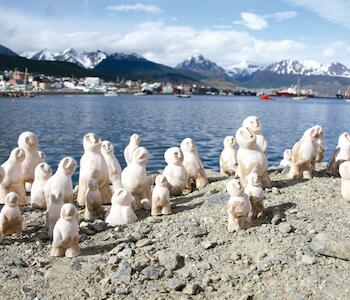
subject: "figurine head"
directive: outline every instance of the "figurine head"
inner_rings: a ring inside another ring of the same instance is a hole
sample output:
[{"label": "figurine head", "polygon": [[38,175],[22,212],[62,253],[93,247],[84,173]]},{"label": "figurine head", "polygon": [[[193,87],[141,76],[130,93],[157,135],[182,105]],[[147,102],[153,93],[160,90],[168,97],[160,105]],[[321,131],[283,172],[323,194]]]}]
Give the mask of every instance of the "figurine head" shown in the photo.
[{"label": "figurine head", "polygon": [[226,188],[227,191],[230,196],[239,196],[243,193],[244,189],[239,179],[238,178],[234,178],[227,183]]},{"label": "figurine head", "polygon": [[187,139],[184,139],[181,143],[180,147],[182,152],[195,152],[196,150],[196,146],[194,141],[190,138],[185,138]]},{"label": "figurine head", "polygon": [[12,150],[10,155],[9,160],[14,163],[19,163],[24,161],[25,157],[25,151],[21,148],[17,147]]},{"label": "figurine head", "polygon": [[250,128],[246,127],[242,127],[238,129],[236,133],[236,140],[239,146],[243,148],[249,148],[256,147],[256,136]]},{"label": "figurine head", "polygon": [[149,159],[150,154],[149,154],[148,150],[143,147],[138,147],[134,152],[132,156],[132,163],[140,164],[141,165],[145,166],[147,163]]},{"label": "figurine head", "polygon": [[232,136],[226,136],[223,142],[224,147],[230,148],[234,148],[235,144],[236,146],[236,141],[234,137]]},{"label": "figurine head", "polygon": [[89,133],[85,135],[83,139],[83,147],[85,151],[98,152],[102,149],[101,148],[102,140],[96,134],[92,133]]},{"label": "figurine head", "polygon": [[18,204],[18,198],[19,198],[17,193],[13,192],[8,193],[5,197],[5,205],[12,207],[16,207]]},{"label": "figurine head", "polygon": [[168,182],[165,176],[163,175],[158,175],[155,180],[155,182],[156,186],[167,187],[168,183]]},{"label": "figurine head", "polygon": [[141,140],[141,139],[140,135],[139,135],[135,133],[131,135],[130,138],[130,144],[132,144],[139,145]]},{"label": "figurine head", "polygon": [[50,202],[53,203],[59,204],[57,203],[63,202],[63,196],[61,192],[56,189],[55,189],[50,192]]},{"label": "figurine head", "polygon": [[127,189],[123,188],[119,189],[116,189],[111,199],[112,205],[118,205],[127,206],[131,205],[132,201],[134,200],[132,195],[131,194]]},{"label": "figurine head", "polygon": [[77,219],[77,215],[78,213],[77,209],[74,205],[70,203],[67,203],[63,205],[60,212],[60,217],[65,220],[68,221],[72,220],[73,219]]},{"label": "figurine head", "polygon": [[114,147],[112,143],[110,141],[106,140],[102,142],[102,144],[101,151],[105,153],[113,153],[114,151]]},{"label": "figurine head", "polygon": [[246,127],[252,130],[254,134],[261,134],[262,127],[261,124],[260,120],[255,116],[248,116],[242,123],[242,127]]},{"label": "figurine head", "polygon": [[317,125],[313,126],[314,127],[309,128],[304,132],[303,137],[311,137],[313,141],[318,140],[322,141],[324,137],[323,132],[323,130],[321,126]]},{"label": "figurine head", "polygon": [[3,167],[0,165],[0,184],[2,182],[5,176],[5,172]]},{"label": "figurine head", "polygon": [[47,179],[51,177],[52,175],[52,170],[50,166],[47,163],[43,162],[39,164],[38,164],[35,169],[35,178],[42,178]]},{"label": "figurine head", "polygon": [[349,147],[350,141],[350,136],[348,132],[346,132],[342,133],[339,137],[338,142],[338,147],[342,148],[345,147]]},{"label": "figurine head", "polygon": [[36,134],[32,132],[28,131],[21,133],[18,139],[18,146],[26,150],[37,150],[38,148],[38,138]]},{"label": "figurine head", "polygon": [[60,162],[58,168],[58,169],[63,171],[66,175],[71,176],[73,175],[76,169],[77,165],[77,163],[75,159],[71,157],[64,157]]},{"label": "figurine head", "polygon": [[181,165],[183,162],[183,154],[180,148],[178,147],[173,147],[168,149],[167,149],[164,154],[164,156],[165,160],[168,165]]},{"label": "figurine head", "polygon": [[45,162],[46,160],[46,156],[44,152],[40,151],[38,151],[39,157],[41,158],[42,162]]},{"label": "figurine head", "polygon": [[286,149],[283,154],[283,159],[289,161],[291,161],[292,150],[290,149]]},{"label": "figurine head", "polygon": [[258,187],[261,186],[261,183],[257,173],[253,172],[254,173],[250,173],[247,177],[247,184],[249,185]]},{"label": "figurine head", "polygon": [[97,185],[97,181],[93,178],[91,178],[88,182],[88,186],[89,190],[93,191],[97,190],[98,186]]},{"label": "figurine head", "polygon": [[342,179],[346,180],[350,180],[350,161],[346,161],[342,163],[341,163],[339,167],[339,173]]}]

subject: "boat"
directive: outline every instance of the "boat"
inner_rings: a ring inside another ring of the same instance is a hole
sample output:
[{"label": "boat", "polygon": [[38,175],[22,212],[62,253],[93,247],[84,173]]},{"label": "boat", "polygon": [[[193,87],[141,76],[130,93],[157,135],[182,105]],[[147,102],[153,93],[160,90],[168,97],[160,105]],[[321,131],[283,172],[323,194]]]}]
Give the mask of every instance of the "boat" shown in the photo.
[{"label": "boat", "polygon": [[273,99],[271,96],[267,95],[262,95],[258,97],[260,98],[258,99],[266,101],[270,100],[274,100]]},{"label": "boat", "polygon": [[137,92],[133,94],[136,96],[143,96],[147,95],[147,93],[141,92]]},{"label": "boat", "polygon": [[109,91],[103,95],[105,96],[112,97],[118,96],[120,95],[116,92],[112,91]]},{"label": "boat", "polygon": [[191,98],[191,95],[189,94],[178,94],[177,97],[180,98]]},{"label": "boat", "polygon": [[293,100],[305,100],[309,97],[301,95],[300,90],[300,79],[298,79],[297,84],[297,96],[295,96],[294,95]]},{"label": "boat", "polygon": [[306,96],[297,96],[293,97],[293,100],[307,100],[308,97]]}]

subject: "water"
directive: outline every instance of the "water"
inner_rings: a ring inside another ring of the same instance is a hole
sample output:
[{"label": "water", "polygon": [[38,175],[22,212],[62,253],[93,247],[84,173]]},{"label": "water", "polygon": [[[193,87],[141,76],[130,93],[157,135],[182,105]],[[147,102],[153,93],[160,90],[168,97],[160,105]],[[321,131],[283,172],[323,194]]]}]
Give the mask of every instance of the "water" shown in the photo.
[{"label": "water", "polygon": [[[142,135],[141,145],[150,150],[151,156],[147,169],[150,171],[161,170],[165,165],[163,154],[168,147],[178,146],[184,138],[190,137],[196,140],[198,151],[206,168],[219,170],[219,156],[222,149],[222,142],[226,135],[234,135],[245,117],[255,115],[261,119],[263,126],[263,132],[269,143],[268,157],[270,164],[278,164],[285,148],[291,148],[307,128],[317,124],[321,125],[325,131],[326,160],[328,159],[337,143],[338,136],[343,132],[349,130],[350,103],[341,100],[327,99],[314,99],[306,101],[297,101],[287,98],[283,98],[265,102],[253,97],[194,96],[190,99],[182,99],[171,96],[131,96],[107,97],[95,96],[47,96],[15,100],[0,97],[0,163],[4,162],[17,143],[17,138],[22,131],[33,131],[39,135],[40,149],[46,153],[48,162],[55,170],[60,160],[65,156],[73,156],[78,162],[83,152],[82,141],[84,134],[93,131],[103,138],[113,142],[118,160],[124,168],[123,150],[128,143],[130,135],[135,132]],[[76,173],[73,181],[77,181]]]}]

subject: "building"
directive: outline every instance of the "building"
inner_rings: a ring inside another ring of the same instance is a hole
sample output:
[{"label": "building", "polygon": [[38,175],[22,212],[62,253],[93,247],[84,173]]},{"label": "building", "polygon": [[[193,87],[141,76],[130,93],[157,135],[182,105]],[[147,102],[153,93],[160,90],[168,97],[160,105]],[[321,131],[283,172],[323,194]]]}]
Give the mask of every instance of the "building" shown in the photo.
[{"label": "building", "polygon": [[84,81],[84,85],[87,87],[94,88],[99,87],[101,85],[101,81],[99,77],[86,77]]}]

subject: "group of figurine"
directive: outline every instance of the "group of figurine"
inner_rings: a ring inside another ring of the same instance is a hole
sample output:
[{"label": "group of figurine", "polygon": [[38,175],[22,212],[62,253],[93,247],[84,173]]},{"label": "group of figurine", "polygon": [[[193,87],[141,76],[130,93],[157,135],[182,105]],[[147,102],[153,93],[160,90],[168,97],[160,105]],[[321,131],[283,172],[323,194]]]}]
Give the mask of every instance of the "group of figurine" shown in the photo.
[{"label": "group of figurine", "polygon": [[[132,223],[138,219],[135,211],[143,209],[150,210],[153,216],[172,214],[170,196],[181,196],[186,188],[192,190],[193,184],[198,190],[208,185],[208,180],[194,141],[189,138],[184,139],[179,147],[173,147],[166,150],[164,156],[167,165],[162,173],[157,176],[147,174],[146,168],[150,154],[146,148],[140,146],[140,136],[134,133],[123,153],[127,166],[123,171],[114,153],[113,144],[109,141],[102,141],[95,133],[87,133],[83,139],[84,153],[80,160],[80,168],[77,201],[77,205],[85,208],[84,220],[104,219],[108,225],[114,226]],[[12,150],[8,159],[0,168],[0,203],[4,204],[0,214],[0,236],[22,234],[22,216],[18,206],[26,205],[26,192],[30,192],[30,201],[32,208],[46,210],[46,226],[52,242],[51,255],[72,257],[80,254],[78,212],[73,202],[73,190],[72,177],[77,167],[77,163],[73,157],[65,157],[61,160],[55,173],[45,161],[45,154],[38,150],[38,136],[32,132],[23,132],[18,138],[18,147]],[[227,136],[223,141],[224,148],[220,156],[220,170],[222,174],[234,177],[226,184],[227,191],[230,196],[227,207],[228,217],[228,230],[232,232],[250,227],[252,219],[261,217],[264,212],[264,188],[270,188],[272,184],[268,171],[268,163],[266,155],[268,147],[267,142],[262,133],[261,121],[253,115],[243,121],[235,136]],[[316,163],[322,161],[324,154],[323,140],[324,136],[322,128],[317,125],[306,130],[301,138],[292,148],[285,151],[280,165],[290,169],[288,176],[293,179],[302,177],[308,179],[312,178]],[[341,193],[344,199],[350,202],[350,135],[344,132],[339,138],[338,145],[329,164],[328,171],[334,176],[340,174],[342,181]],[[110,208],[106,213],[104,205],[111,204]]]}]

